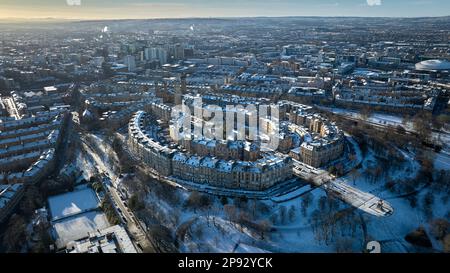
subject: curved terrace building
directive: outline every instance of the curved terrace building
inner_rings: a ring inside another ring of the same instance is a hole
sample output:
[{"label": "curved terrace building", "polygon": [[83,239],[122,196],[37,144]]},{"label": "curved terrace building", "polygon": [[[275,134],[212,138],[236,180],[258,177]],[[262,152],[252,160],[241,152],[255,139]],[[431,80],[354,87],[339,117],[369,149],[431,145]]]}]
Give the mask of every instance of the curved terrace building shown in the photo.
[{"label": "curved terrace building", "polygon": [[[213,187],[258,191],[262,191],[293,178],[293,158],[315,167],[322,166],[342,156],[344,148],[344,139],[343,134],[336,126],[317,114],[312,112],[312,107],[288,101],[280,101],[277,105],[280,113],[279,118],[272,122],[280,122],[279,131],[275,132],[279,138],[278,148],[273,150],[261,149],[261,143],[267,135],[258,135],[256,140],[230,138],[220,139],[211,139],[193,134],[187,134],[191,137],[178,139],[174,137],[176,131],[172,125],[181,121],[170,118],[172,108],[167,105],[155,102],[145,107],[146,111],[138,111],[131,118],[128,129],[129,134],[128,145],[133,154],[161,175],[175,179],[181,182],[199,184],[206,184]],[[199,119],[192,116],[191,127],[198,125]],[[264,118],[264,127],[273,125]]]},{"label": "curved terrace building", "polygon": [[[149,113],[140,111],[133,115],[129,125],[129,145],[134,154],[159,173],[165,176],[172,176],[187,182],[200,183],[205,183],[214,186],[228,188],[252,190],[264,190],[278,183],[292,178],[292,160],[289,156],[279,153],[268,154],[255,161],[231,160],[220,159],[212,155],[201,155],[189,153],[181,146],[173,143],[169,144],[163,144],[163,140],[157,138],[154,129],[150,129],[149,122],[151,119]],[[226,144],[226,148],[231,147]]]}]

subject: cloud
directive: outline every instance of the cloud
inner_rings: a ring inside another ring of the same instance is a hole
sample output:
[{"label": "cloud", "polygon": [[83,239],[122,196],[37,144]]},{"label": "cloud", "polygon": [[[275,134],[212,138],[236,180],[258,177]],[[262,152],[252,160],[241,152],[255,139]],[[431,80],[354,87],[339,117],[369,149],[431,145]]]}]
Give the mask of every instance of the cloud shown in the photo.
[{"label": "cloud", "polygon": [[382,4],[382,0],[367,0],[367,4],[370,6],[380,6]]}]

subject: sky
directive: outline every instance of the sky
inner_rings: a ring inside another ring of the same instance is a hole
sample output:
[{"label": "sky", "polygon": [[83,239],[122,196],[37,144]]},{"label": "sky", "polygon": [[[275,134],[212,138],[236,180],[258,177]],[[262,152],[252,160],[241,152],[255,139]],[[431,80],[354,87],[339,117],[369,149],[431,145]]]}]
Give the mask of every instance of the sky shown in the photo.
[{"label": "sky", "polygon": [[119,19],[164,18],[215,17],[244,17],[267,16],[339,16],[404,17],[450,16],[450,0],[444,0],[0,0],[0,18],[54,18],[77,19]]}]

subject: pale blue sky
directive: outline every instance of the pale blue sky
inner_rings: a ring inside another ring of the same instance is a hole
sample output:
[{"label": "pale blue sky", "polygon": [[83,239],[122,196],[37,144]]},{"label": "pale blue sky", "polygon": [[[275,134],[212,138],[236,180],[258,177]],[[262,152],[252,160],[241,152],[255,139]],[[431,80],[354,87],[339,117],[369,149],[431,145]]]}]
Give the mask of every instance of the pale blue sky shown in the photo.
[{"label": "pale blue sky", "polygon": [[71,6],[66,3],[78,0],[0,0],[0,18],[30,18],[34,17],[38,18],[45,17],[93,19],[112,18],[163,18],[186,17],[234,17],[257,16],[376,16],[399,17],[442,16],[450,15],[450,0],[444,0],[81,0],[81,6]]}]

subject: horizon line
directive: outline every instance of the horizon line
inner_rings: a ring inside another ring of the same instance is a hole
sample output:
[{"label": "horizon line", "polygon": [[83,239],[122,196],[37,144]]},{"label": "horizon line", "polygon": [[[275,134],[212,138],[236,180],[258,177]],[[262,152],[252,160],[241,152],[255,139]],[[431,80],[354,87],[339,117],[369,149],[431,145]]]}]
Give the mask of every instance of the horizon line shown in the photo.
[{"label": "horizon line", "polygon": [[131,18],[78,18],[56,17],[33,17],[29,18],[21,17],[0,17],[0,21],[3,20],[32,21],[30,20],[55,20],[78,21],[108,21],[115,20],[113,21],[126,20],[130,21],[133,20],[165,20],[194,19],[242,19],[275,18],[359,18],[402,19],[410,19],[433,18],[441,18],[450,17],[450,13],[449,15],[433,16],[360,16],[338,15],[331,16],[323,15],[291,15],[269,16],[208,16],[210,17],[203,16],[181,17],[165,17]]}]

